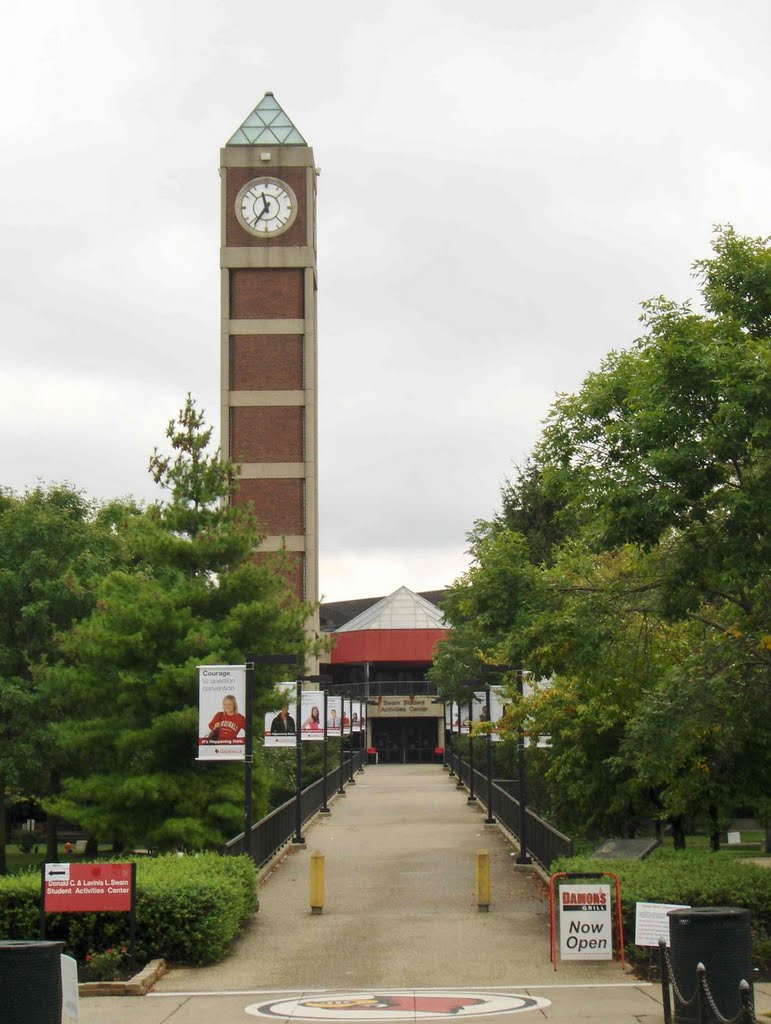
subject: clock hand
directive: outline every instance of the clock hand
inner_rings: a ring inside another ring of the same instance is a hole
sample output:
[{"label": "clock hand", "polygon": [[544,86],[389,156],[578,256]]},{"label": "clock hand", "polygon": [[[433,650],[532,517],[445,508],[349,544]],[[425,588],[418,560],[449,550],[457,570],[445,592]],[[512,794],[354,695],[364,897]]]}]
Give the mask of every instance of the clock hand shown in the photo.
[{"label": "clock hand", "polygon": [[263,201],[263,208],[255,217],[255,224],[269,212],[269,205],[267,201],[266,196],[262,192],[261,197]]}]

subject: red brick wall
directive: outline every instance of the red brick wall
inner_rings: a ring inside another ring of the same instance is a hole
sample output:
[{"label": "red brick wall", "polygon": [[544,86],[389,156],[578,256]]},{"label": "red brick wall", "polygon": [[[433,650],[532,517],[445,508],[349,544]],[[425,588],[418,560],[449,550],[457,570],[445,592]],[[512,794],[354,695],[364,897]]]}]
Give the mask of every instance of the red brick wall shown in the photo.
[{"label": "red brick wall", "polygon": [[257,564],[266,564],[272,571],[286,580],[293,592],[300,599],[304,599],[304,554],[297,552],[259,552],[255,554],[254,559]]},{"label": "red brick wall", "polygon": [[303,340],[301,336],[289,335],[270,335],[266,336],[231,336],[230,341],[230,390],[301,390],[303,386]]},{"label": "red brick wall", "polygon": [[302,269],[272,269],[266,268],[256,269],[245,268],[231,270],[230,281],[230,319],[304,318],[304,273]]},{"label": "red brick wall", "polygon": [[275,463],[304,461],[303,446],[303,407],[272,407],[238,407],[230,409],[231,423],[231,458],[236,462],[258,462]]},{"label": "red brick wall", "polygon": [[301,535],[305,532],[303,501],[303,479],[244,479],[240,481],[235,500],[238,504],[249,502],[253,504],[255,518],[259,525],[262,534],[266,536]]},{"label": "red brick wall", "polygon": [[[306,244],[306,204],[305,200],[306,186],[306,171],[305,167],[269,168],[229,168],[222,173],[227,173],[226,246],[302,246]],[[235,201],[240,190],[249,180],[264,176],[273,177],[285,182],[293,189],[298,201],[298,213],[291,227],[284,233],[273,238],[260,238],[244,230],[235,215]]]}]

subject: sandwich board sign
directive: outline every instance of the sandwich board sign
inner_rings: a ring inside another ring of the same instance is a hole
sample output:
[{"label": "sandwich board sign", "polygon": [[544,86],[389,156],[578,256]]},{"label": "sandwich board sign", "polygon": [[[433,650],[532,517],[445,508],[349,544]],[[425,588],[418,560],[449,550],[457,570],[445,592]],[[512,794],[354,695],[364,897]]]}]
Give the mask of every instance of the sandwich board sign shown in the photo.
[{"label": "sandwich board sign", "polygon": [[588,883],[581,884],[564,884],[559,887],[560,955],[561,960],[601,960],[613,958],[613,944],[610,887],[607,883]]}]

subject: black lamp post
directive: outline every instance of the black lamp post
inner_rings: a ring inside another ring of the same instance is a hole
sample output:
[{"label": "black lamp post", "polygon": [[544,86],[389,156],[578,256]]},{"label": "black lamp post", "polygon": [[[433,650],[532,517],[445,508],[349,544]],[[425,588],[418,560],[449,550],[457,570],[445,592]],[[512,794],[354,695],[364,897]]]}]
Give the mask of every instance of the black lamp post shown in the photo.
[{"label": "black lamp post", "polygon": [[269,654],[261,655],[247,654],[245,666],[245,708],[246,728],[245,732],[244,809],[244,852],[253,858],[253,844],[252,827],[253,805],[252,791],[253,783],[253,752],[254,736],[253,721],[255,665],[265,666],[276,665],[298,665],[300,661],[298,654]]},{"label": "black lamp post", "polygon": [[475,788],[474,767],[474,752],[472,728],[473,724],[473,697],[470,697],[468,705],[469,711],[469,731],[468,735],[469,743],[469,795],[467,799],[468,804],[476,802]]},{"label": "black lamp post", "polygon": [[[452,699],[449,703],[450,715],[449,738],[449,745],[446,740],[446,745],[452,750],[453,747],[454,721],[453,702]],[[455,774],[453,766],[452,759],[448,759],[449,775],[451,777]]]},{"label": "black lamp post", "polygon": [[328,693],[325,688],[323,695],[323,714],[324,718],[323,735],[323,764],[322,787],[322,806],[319,813],[326,814],[331,814],[330,810],[328,806],[327,780],[328,768]]},{"label": "black lamp post", "polygon": [[485,819],[485,824],[495,824],[496,820],[493,815],[492,806],[492,742],[491,723],[491,689],[489,683],[486,686],[486,714],[488,725],[488,731],[486,735],[487,775],[487,816]]},{"label": "black lamp post", "polygon": [[[515,863],[526,865],[532,864],[532,860],[527,853],[527,805],[525,746],[525,732],[521,723],[518,729],[518,759],[519,797],[520,813],[519,811],[520,852]],[[523,672],[521,667],[517,667],[516,674],[517,693],[521,699],[524,693],[523,678]]]},{"label": "black lamp post", "polygon": [[301,734],[302,722],[302,677],[298,676],[296,683],[296,719],[295,723],[296,737],[296,777],[295,810],[295,835],[292,844],[299,845],[305,845],[305,840],[302,834],[302,809],[301,805],[302,783],[302,738]]},{"label": "black lamp post", "polygon": [[349,713],[348,717],[349,723],[349,749],[350,753],[349,774],[349,783],[353,784],[357,783],[354,777],[353,758],[353,699],[352,694],[349,694]]}]

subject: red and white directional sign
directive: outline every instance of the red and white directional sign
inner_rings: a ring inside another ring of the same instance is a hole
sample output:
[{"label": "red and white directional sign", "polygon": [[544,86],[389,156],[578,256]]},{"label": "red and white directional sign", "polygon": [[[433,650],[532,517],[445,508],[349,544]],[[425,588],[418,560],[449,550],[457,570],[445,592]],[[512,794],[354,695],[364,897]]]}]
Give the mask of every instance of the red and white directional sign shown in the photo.
[{"label": "red and white directional sign", "polygon": [[75,912],[130,911],[132,906],[132,889],[133,865],[129,863],[111,863],[97,864],[45,863],[43,879],[44,911],[49,912]]}]

